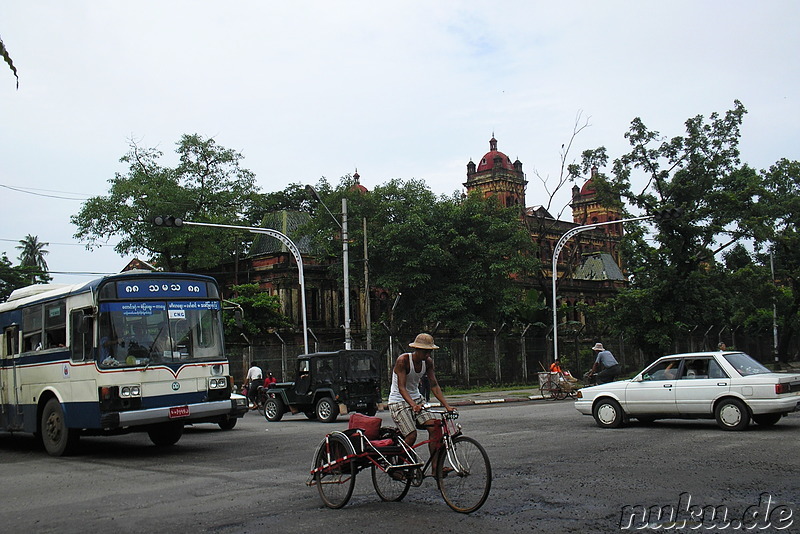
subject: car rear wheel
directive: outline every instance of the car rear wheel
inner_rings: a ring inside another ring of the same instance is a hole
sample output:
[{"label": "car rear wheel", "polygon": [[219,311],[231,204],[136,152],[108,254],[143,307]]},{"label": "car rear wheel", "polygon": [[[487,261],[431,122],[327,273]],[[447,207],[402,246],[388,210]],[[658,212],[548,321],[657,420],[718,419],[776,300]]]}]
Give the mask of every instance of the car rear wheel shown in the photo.
[{"label": "car rear wheel", "polygon": [[593,416],[598,426],[602,428],[617,428],[622,425],[624,418],[624,413],[618,402],[613,399],[600,399],[595,405],[593,409]]},{"label": "car rear wheel", "polygon": [[316,408],[317,418],[321,421],[327,423],[332,423],[337,419],[338,413],[338,407],[331,397],[324,397],[318,401]]},{"label": "car rear wheel", "polygon": [[760,426],[771,426],[777,423],[781,418],[783,414],[777,413],[772,413],[766,414],[753,415],[753,421]]},{"label": "car rear wheel", "polygon": [[745,404],[739,399],[732,398],[730,399],[724,399],[718,403],[715,409],[715,418],[718,426],[724,430],[743,430],[748,426],[750,418],[749,412]]}]

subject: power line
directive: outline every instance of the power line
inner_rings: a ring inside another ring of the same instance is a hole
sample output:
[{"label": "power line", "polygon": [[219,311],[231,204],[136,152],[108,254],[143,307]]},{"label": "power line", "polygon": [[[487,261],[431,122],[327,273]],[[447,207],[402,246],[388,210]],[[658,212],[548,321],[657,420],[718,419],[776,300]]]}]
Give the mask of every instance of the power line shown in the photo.
[{"label": "power line", "polygon": [[44,191],[50,193],[58,193],[68,195],[77,195],[77,193],[62,191],[56,191],[43,189],[31,188],[16,187],[4,184],[0,184],[0,187],[22,193],[43,197],[76,201],[84,201],[89,199],[85,196],[79,197],[69,197],[57,195],[41,193],[36,191]]},{"label": "power line", "polygon": [[[84,247],[90,245],[93,247],[112,247],[117,245],[112,244],[80,243],[73,243],[53,242],[47,241],[49,242],[43,242],[48,246],[52,245],[73,246],[79,246]],[[21,239],[14,239],[0,238],[0,241],[16,243],[20,243]]]}]

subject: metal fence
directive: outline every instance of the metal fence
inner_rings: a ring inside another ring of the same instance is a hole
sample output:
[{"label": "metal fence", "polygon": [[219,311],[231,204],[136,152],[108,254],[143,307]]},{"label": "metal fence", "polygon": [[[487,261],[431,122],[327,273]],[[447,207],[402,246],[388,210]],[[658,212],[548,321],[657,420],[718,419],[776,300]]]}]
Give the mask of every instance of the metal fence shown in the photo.
[{"label": "metal fence", "polygon": [[[491,384],[538,384],[538,373],[549,366],[553,359],[552,337],[543,329],[529,329],[523,336],[521,332],[473,328],[464,333],[448,332],[435,332],[435,342],[440,348],[434,352],[438,380],[445,386],[481,386]],[[591,348],[598,341],[611,351],[622,365],[625,374],[632,374],[651,362],[658,355],[646,355],[623,338],[610,338],[581,331],[559,334],[560,364],[578,378],[591,367],[595,356]],[[251,363],[256,362],[265,373],[271,371],[279,381],[290,381],[294,379],[296,357],[304,352],[302,344],[276,342],[260,345],[249,345],[229,342],[226,347],[232,374],[236,383],[241,384]],[[774,361],[771,332],[766,332],[761,335],[734,335],[727,329],[696,328],[693,332],[676,333],[671,353],[716,350],[719,341],[724,341],[728,347],[746,352],[763,363]],[[391,367],[399,354],[410,351],[408,345],[417,333],[405,332],[390,337],[384,333],[373,340],[372,348],[381,352],[380,371],[388,388]],[[314,341],[311,351],[334,351],[343,348],[342,337]],[[360,349],[367,348],[363,340],[355,339],[352,348]],[[791,351],[793,361],[798,358],[798,347],[796,342]]]}]

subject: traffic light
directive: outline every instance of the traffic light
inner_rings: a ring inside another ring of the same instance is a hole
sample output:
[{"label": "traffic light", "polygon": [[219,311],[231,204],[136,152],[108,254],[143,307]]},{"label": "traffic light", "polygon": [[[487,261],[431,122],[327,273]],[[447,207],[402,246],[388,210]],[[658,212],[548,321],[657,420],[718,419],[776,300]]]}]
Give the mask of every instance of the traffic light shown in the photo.
[{"label": "traffic light", "polygon": [[153,216],[152,221],[156,226],[179,227],[183,227],[183,219],[172,216]]},{"label": "traffic light", "polygon": [[671,220],[681,218],[684,212],[683,208],[667,208],[660,210],[656,210],[652,213],[654,220],[659,221]]}]

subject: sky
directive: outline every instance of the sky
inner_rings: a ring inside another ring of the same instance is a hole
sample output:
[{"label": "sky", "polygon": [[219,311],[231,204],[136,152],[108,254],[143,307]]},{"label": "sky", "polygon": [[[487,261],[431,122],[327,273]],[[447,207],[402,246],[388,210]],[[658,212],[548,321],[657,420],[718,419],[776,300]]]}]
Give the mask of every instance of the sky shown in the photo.
[{"label": "sky", "polygon": [[[480,162],[494,134],[500,151],[522,162],[528,183],[527,205],[542,204],[561,171],[561,144],[568,144],[576,124],[589,123],[574,139],[567,162],[578,161],[582,151],[604,145],[611,160],[628,151],[624,135],[635,117],[666,137],[683,135],[686,118],[731,110],[737,98],[747,108],[740,145],[742,161],[763,170],[781,159],[800,160],[800,62],[799,1],[782,1],[512,1],[256,1],[156,0],[120,1],[6,0],[0,12],[0,35],[19,73],[19,89],[10,68],[0,62],[0,251],[18,265],[18,242],[29,234],[48,244],[45,259],[56,283],[79,283],[99,273],[119,272],[133,256],[116,254],[113,241],[92,251],[76,240],[70,218],[87,198],[108,194],[110,179],[128,169],[119,161],[133,142],[163,151],[162,165],[176,165],[175,145],[183,134],[198,134],[244,154],[243,166],[254,172],[262,192],[280,191],[291,183],[314,184],[323,176],[332,184],[357,171],[367,189],[394,179],[423,179],[433,192],[444,195],[463,190],[468,161]],[[555,197],[559,207],[569,203],[569,186]]]}]

